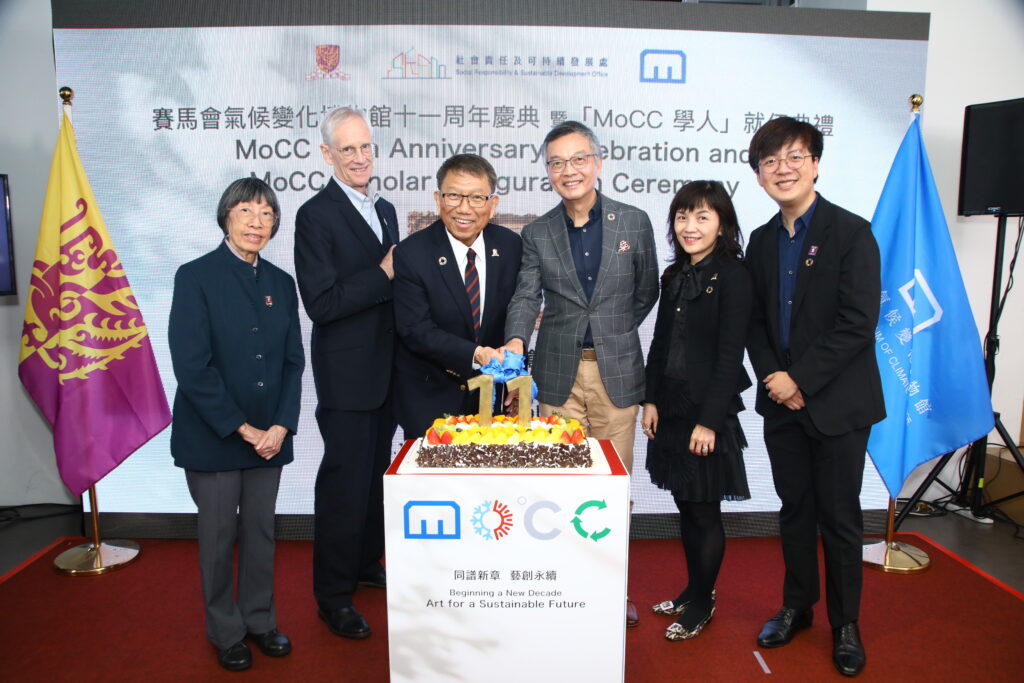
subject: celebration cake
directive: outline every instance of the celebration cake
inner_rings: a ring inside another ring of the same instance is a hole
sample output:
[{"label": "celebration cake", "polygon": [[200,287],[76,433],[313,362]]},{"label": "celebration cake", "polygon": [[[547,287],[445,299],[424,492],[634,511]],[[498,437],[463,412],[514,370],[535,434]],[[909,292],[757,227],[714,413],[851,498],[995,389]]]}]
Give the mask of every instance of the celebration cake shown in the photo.
[{"label": "celebration cake", "polygon": [[502,415],[493,416],[491,426],[481,427],[476,415],[439,417],[421,439],[415,461],[417,466],[425,468],[591,468],[594,462],[591,451],[594,446],[585,436],[580,423],[574,419],[567,420],[555,414],[547,418],[533,417],[528,428],[518,426],[516,419]]}]

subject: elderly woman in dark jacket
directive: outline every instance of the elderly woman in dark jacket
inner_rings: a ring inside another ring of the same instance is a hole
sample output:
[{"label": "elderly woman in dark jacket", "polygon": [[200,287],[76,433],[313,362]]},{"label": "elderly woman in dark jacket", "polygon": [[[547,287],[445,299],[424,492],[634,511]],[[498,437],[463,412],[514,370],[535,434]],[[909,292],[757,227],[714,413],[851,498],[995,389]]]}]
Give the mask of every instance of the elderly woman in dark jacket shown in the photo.
[{"label": "elderly woman in dark jacket", "polygon": [[[246,636],[267,656],[284,656],[292,650],[289,640],[277,630],[273,585],[275,505],[282,466],[292,461],[292,435],[297,430],[304,356],[300,335],[294,278],[257,255],[280,228],[280,207],[272,189],[257,178],[243,178],[228,185],[218,205],[217,220],[226,237],[215,250],[177,269],[169,321],[169,345],[178,386],[174,402],[171,444],[175,464],[185,469],[187,484],[198,511],[199,563],[206,614],[206,635],[218,651],[220,665],[229,670],[243,670],[252,664]],[[235,598],[233,548],[238,540],[238,584]]]},{"label": "elderly woman in dark jacket", "polygon": [[752,384],[742,365],[744,344],[753,304],[752,280],[741,262],[741,235],[732,202],[721,183],[714,181],[693,181],[675,195],[669,210],[669,238],[674,248],[674,261],[662,275],[662,291],[646,371],[646,393],[641,424],[649,440],[646,464],[653,483],[671,492],[679,512],[688,579],[687,587],[676,597],[653,606],[653,612],[677,617],[664,634],[669,641],[696,637],[715,613],[715,584],[724,553],[725,538],[719,501],[749,499],[742,449],[747,445],[736,414],[744,408],[739,394]]}]

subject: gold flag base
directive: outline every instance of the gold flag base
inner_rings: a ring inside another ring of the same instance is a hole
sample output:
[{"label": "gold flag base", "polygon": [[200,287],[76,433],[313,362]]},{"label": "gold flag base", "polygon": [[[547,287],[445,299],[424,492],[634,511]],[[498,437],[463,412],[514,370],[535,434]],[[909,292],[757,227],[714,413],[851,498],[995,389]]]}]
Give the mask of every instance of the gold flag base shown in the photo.
[{"label": "gold flag base", "polygon": [[887,542],[883,541],[863,546],[863,563],[868,567],[880,571],[890,573],[910,574],[925,571],[930,565],[930,560],[926,552],[914,546],[901,542]]},{"label": "gold flag base", "polygon": [[86,543],[72,548],[62,553],[55,558],[54,565],[57,570],[64,574],[74,576],[86,576],[100,574],[122,568],[137,559],[140,552],[140,547],[138,543],[128,540],[106,540],[97,545],[93,543]]},{"label": "gold flag base", "polygon": [[911,545],[894,540],[895,500],[889,497],[886,533],[884,540],[863,545],[862,550],[862,561],[868,567],[882,572],[904,574],[912,574],[925,571],[930,566],[930,560],[926,552]]},{"label": "gold flag base", "polygon": [[140,552],[139,544],[130,540],[113,540],[101,541],[99,529],[98,508],[95,485],[88,488],[90,501],[90,513],[92,529],[92,542],[83,544],[70,549],[57,556],[54,561],[55,568],[58,572],[71,576],[94,576],[124,567],[136,560]]}]

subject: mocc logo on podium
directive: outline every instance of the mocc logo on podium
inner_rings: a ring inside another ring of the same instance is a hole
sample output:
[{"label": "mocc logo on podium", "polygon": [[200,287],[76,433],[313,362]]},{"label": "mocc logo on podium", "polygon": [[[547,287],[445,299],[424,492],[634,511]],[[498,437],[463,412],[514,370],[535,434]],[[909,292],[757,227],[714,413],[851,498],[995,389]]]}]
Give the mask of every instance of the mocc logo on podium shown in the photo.
[{"label": "mocc logo on podium", "polygon": [[461,511],[459,505],[453,501],[408,501],[404,507],[404,538],[409,539],[461,539]]},{"label": "mocc logo on podium", "polygon": [[575,515],[571,522],[577,534],[585,539],[588,538],[596,542],[605,537],[611,533],[611,529],[607,527],[600,530],[588,531],[584,526],[581,516],[590,508],[595,508],[599,510],[607,508],[607,503],[603,500],[592,500],[582,503],[575,511]]},{"label": "mocc logo on podium", "polygon": [[493,501],[485,501],[474,509],[471,521],[475,532],[486,540],[499,540],[508,534],[513,525],[513,514],[507,505],[497,500]]}]

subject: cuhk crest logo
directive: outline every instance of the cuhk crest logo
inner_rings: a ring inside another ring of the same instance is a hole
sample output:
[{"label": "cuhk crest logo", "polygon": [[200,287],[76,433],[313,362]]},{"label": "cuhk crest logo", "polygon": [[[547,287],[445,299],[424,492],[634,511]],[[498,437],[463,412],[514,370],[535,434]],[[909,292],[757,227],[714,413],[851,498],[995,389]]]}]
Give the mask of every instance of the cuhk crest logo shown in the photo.
[{"label": "cuhk crest logo", "polygon": [[340,45],[318,45],[316,48],[316,64],[318,69],[325,73],[329,73],[335,70],[339,64],[340,56]]},{"label": "cuhk crest logo", "polygon": [[315,63],[318,70],[306,75],[306,80],[328,79],[349,80],[351,75],[337,69],[340,63],[340,45],[334,45],[326,44],[315,46]]}]

